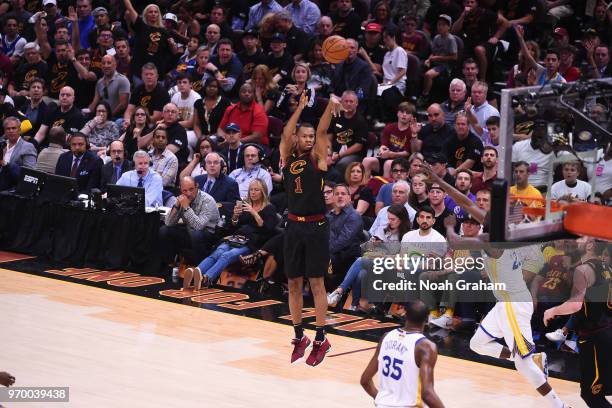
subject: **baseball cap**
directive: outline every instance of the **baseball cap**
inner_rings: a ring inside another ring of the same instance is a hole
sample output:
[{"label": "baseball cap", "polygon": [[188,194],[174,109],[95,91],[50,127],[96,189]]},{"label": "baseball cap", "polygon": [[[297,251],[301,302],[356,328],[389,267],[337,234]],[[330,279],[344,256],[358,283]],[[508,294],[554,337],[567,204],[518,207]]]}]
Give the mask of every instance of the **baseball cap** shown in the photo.
[{"label": "baseball cap", "polygon": [[249,36],[256,38],[258,38],[259,34],[257,30],[253,29],[249,29],[249,30],[243,32],[242,34],[242,38]]},{"label": "baseball cap", "polygon": [[381,33],[382,31],[382,27],[380,24],[376,23],[370,23],[366,25],[366,27],[365,31],[368,32],[376,32]]},{"label": "baseball cap", "polygon": [[166,13],[163,17],[164,20],[170,20],[177,24],[178,24],[178,19],[176,15],[172,13]]},{"label": "baseball cap", "polygon": [[92,13],[93,16],[96,16],[100,14],[108,14],[108,10],[106,8],[102,7],[98,7],[94,9]]},{"label": "baseball cap", "polygon": [[554,29],[553,33],[554,35],[563,36],[569,36],[568,32],[565,28],[561,27],[558,27]]},{"label": "baseball cap", "polygon": [[438,152],[434,152],[425,157],[425,161],[430,164],[437,164],[435,163],[445,164],[447,163],[447,159],[445,155],[442,153]]},{"label": "baseball cap", "polygon": [[57,6],[57,1],[55,0],[43,0],[43,3],[42,1],[43,6],[45,6],[49,4],[53,4],[53,5]]},{"label": "baseball cap", "polygon": [[227,132],[240,132],[240,126],[237,124],[233,122],[232,122],[225,126],[224,131]]},{"label": "baseball cap", "polygon": [[286,37],[281,33],[275,33],[272,37],[270,41],[271,43],[274,42],[279,42],[286,43]]},{"label": "baseball cap", "polygon": [[598,35],[597,31],[591,27],[583,32],[583,36],[588,37],[586,36],[593,37],[597,37]]},{"label": "baseball cap", "polygon": [[440,16],[439,14],[438,20],[443,20],[447,21],[449,25],[452,25],[452,19],[449,15],[445,14],[441,14]]}]

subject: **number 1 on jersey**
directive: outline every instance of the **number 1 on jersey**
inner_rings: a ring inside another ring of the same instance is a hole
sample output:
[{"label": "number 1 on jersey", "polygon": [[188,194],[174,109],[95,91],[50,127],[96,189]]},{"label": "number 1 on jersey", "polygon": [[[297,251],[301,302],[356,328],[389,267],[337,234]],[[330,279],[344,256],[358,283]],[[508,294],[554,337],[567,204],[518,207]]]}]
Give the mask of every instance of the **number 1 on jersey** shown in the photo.
[{"label": "number 1 on jersey", "polygon": [[297,193],[302,193],[301,180],[301,176],[299,176],[295,178],[295,187],[294,192]]}]

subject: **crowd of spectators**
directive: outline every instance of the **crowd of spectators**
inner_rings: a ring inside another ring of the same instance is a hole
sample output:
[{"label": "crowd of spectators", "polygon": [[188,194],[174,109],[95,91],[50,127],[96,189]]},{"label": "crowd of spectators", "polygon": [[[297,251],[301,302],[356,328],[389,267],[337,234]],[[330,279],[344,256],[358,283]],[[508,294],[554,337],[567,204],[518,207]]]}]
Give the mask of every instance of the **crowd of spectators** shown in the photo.
[{"label": "crowd of spectators", "polygon": [[[439,186],[423,174],[423,165],[429,165],[436,174],[486,211],[491,205],[491,184],[497,175],[500,122],[499,89],[611,77],[612,10],[606,1],[556,0],[286,0],[236,1],[182,0],[150,4],[141,0],[76,0],[76,7],[63,0],[5,0],[0,3],[0,115],[3,137],[0,187],[5,191],[16,184],[20,166],[77,178],[80,194],[115,183],[145,189],[146,205],[171,207],[159,236],[165,263],[188,250],[199,267],[192,271],[197,286],[212,284],[227,265],[239,261],[250,266],[262,260],[264,281],[282,280],[282,231],[278,227],[287,203],[282,184],[278,146],[284,123],[296,109],[303,92],[309,96],[300,120],[315,127],[332,94],[340,97],[343,113],[329,125],[328,180],[323,190],[329,211],[332,264],[330,303],[335,304],[353,286],[353,310],[372,308],[358,293],[358,277],[367,259],[358,244],[368,241],[445,242],[444,218],[454,213],[461,234],[476,236],[484,228]],[[513,134],[514,181],[511,190],[525,206],[540,205],[554,158],[542,112],[518,106]],[[606,205],[612,197],[612,150],[609,146],[599,153],[594,171],[585,171],[580,162],[564,163],[551,190],[553,199],[569,201],[595,199]],[[332,66],[322,56],[323,41],[332,34],[346,37],[349,51],[347,60]],[[588,115],[605,128],[610,126],[610,108],[604,100],[587,105]],[[562,264],[545,256],[533,276],[542,277]],[[219,241],[219,228],[229,237],[245,236],[248,242]],[[531,287],[536,300],[542,279],[534,279]],[[442,302],[451,318],[455,307]]]}]

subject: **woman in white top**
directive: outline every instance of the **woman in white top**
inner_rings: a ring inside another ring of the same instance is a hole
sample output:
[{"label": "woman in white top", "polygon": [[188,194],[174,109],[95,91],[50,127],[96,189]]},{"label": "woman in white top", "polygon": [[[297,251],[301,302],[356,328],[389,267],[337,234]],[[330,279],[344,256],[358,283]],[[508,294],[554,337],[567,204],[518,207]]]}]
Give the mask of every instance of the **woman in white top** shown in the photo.
[{"label": "woman in white top", "polygon": [[356,259],[349,269],[343,281],[338,288],[328,295],[327,299],[329,305],[337,304],[343,296],[352,286],[352,304],[350,310],[358,310],[366,312],[370,311],[373,307],[366,299],[361,297],[361,281],[366,272],[372,269],[372,257],[384,256],[386,248],[382,243],[396,242],[398,243],[403,235],[410,230],[410,220],[406,208],[402,205],[393,204],[388,209],[388,224],[384,226],[379,227],[372,236],[366,247],[366,252],[363,256]]}]

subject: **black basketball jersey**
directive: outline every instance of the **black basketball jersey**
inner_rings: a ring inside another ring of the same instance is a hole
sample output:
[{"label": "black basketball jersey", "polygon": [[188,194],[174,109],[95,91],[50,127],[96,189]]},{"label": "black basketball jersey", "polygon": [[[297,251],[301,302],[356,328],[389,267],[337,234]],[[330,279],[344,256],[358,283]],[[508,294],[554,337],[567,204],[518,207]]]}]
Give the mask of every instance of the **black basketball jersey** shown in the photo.
[{"label": "black basketball jersey", "polygon": [[285,190],[288,196],[288,212],[298,216],[306,216],[324,214],[326,207],[322,191],[323,189],[323,176],[324,172],[318,168],[316,161],[309,152],[298,156],[295,152],[289,157],[288,161],[283,169],[283,181]]},{"label": "black basketball jersey", "polygon": [[596,332],[603,329],[612,327],[612,288],[611,286],[612,282],[610,269],[605,269],[599,259],[592,259],[585,262],[595,271],[595,282],[591,287],[587,288],[584,301],[580,311],[576,315],[578,332],[581,337],[587,337]]}]

